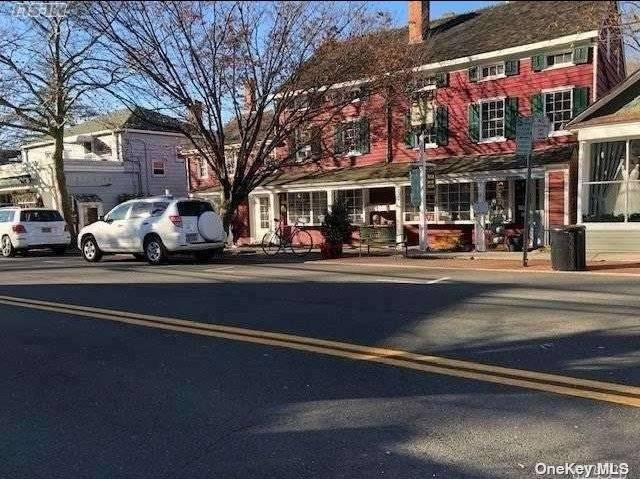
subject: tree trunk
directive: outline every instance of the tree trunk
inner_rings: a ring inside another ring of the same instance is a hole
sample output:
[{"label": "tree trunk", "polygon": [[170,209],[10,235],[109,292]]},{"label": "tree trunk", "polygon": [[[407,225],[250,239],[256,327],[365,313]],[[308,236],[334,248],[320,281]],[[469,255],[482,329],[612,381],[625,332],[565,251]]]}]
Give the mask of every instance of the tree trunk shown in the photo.
[{"label": "tree trunk", "polygon": [[387,97],[385,101],[386,130],[387,144],[386,163],[393,163],[393,137],[392,139],[393,132],[392,125],[393,121],[393,117],[391,99],[391,91],[387,91]]},{"label": "tree trunk", "polygon": [[68,226],[73,239],[77,236],[76,223],[74,220],[74,215],[71,200],[68,193],[66,179],[64,171],[64,164],[63,155],[64,145],[63,141],[64,137],[64,133],[63,129],[59,129],[52,132],[54,139],[53,166],[54,170],[54,188],[57,199],[57,203]]}]

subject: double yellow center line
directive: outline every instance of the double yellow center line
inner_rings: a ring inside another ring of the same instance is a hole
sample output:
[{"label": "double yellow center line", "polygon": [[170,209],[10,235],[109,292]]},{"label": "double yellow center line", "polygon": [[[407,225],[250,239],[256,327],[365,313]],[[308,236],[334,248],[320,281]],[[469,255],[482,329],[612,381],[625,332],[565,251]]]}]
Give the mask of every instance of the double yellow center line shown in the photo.
[{"label": "double yellow center line", "polygon": [[393,349],[366,346],[294,335],[212,324],[159,316],[136,313],[0,295],[0,304],[118,322],[160,329],[284,348],[362,361],[366,361],[414,370],[547,392],[578,397],[636,407],[640,407],[640,387],[570,377],[502,367],[415,353]]}]

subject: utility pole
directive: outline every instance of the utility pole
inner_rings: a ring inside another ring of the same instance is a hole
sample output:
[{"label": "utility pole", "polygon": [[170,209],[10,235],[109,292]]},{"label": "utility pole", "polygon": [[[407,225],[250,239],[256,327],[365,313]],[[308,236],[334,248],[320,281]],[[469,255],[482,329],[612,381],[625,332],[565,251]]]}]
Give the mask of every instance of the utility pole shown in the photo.
[{"label": "utility pole", "polygon": [[530,238],[530,206],[531,184],[531,152],[527,156],[527,172],[525,188],[525,204],[524,221],[523,244],[523,256],[522,263],[523,267],[528,267],[528,249]]},{"label": "utility pole", "polygon": [[426,191],[427,181],[426,177],[427,173],[427,169],[425,149],[425,136],[424,127],[423,127],[419,136],[420,174],[420,193],[421,197],[420,206],[419,241],[419,248],[421,252],[427,252],[429,248],[428,243],[428,227],[426,215]]}]

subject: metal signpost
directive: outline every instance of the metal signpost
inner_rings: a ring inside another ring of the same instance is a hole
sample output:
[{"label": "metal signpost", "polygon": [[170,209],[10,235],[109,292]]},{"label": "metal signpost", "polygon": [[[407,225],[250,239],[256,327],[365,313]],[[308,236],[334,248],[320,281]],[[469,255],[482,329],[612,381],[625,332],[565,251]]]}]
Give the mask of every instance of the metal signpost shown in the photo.
[{"label": "metal signpost", "polygon": [[527,170],[525,193],[524,231],[523,234],[523,254],[522,263],[523,267],[528,267],[529,227],[529,201],[530,191],[531,169],[532,132],[532,117],[519,117],[516,126],[517,156],[526,156]]},{"label": "metal signpost", "polygon": [[548,136],[550,129],[550,120],[544,115],[537,115],[533,117],[519,117],[516,126],[517,156],[526,156],[527,172],[525,187],[525,204],[524,221],[523,244],[523,256],[522,263],[523,267],[528,267],[528,252],[530,237],[530,204],[532,167],[531,162],[531,156],[533,141],[545,138]]}]

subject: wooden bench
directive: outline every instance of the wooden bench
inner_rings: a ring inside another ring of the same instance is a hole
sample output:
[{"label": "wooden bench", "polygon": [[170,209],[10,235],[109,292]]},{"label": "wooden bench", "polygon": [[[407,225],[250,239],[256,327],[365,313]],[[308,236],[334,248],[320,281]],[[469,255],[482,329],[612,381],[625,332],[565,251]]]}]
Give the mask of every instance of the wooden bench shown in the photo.
[{"label": "wooden bench", "polygon": [[360,257],[362,254],[362,247],[367,246],[367,254],[370,254],[370,246],[384,246],[388,247],[393,246],[397,252],[399,246],[403,247],[405,256],[407,252],[407,243],[406,236],[402,235],[402,241],[397,241],[395,225],[394,227],[378,226],[360,226]]}]

